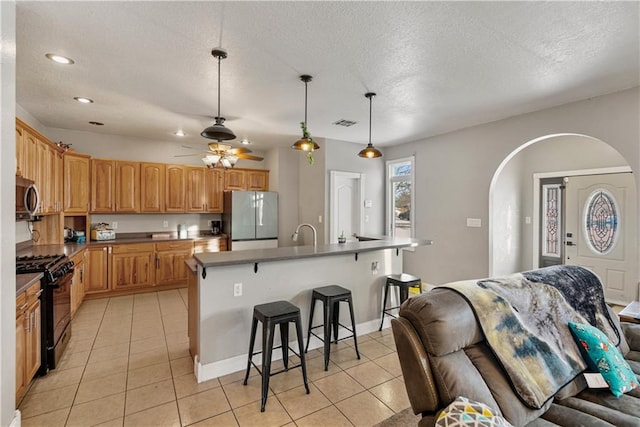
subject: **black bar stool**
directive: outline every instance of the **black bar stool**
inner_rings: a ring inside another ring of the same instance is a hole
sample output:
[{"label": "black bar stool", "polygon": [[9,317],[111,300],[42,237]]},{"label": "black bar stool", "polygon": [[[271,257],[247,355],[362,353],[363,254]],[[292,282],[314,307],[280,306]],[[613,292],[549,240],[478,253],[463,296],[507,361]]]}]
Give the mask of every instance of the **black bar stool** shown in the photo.
[{"label": "black bar stool", "polygon": [[[296,368],[301,367],[303,379],[307,394],[309,394],[309,388],[307,378],[305,359],[302,349],[303,345],[303,339],[301,327],[301,318],[299,308],[287,301],[278,301],[254,306],[247,368],[243,384],[246,386],[252,364],[262,377],[261,412],[264,412],[269,388],[269,380],[271,376]],[[275,326],[279,325],[282,345],[274,348],[282,348],[284,369],[271,373],[271,364]],[[288,346],[289,322],[295,322],[296,328],[299,354]],[[253,352],[258,320],[262,322],[263,327],[262,336],[262,351]],[[294,366],[288,367],[288,353],[289,349],[300,358],[300,363]],[[262,352],[262,365],[260,369],[253,361],[252,357]]]},{"label": "black bar stool", "polygon": [[399,287],[400,305],[408,299],[408,294],[409,288],[417,288],[421,289],[421,279],[412,275],[401,273],[403,274],[396,274],[388,275],[386,278],[384,294],[382,316],[379,330],[381,332],[385,315],[387,315],[395,318],[396,316],[390,313],[391,310],[399,309],[399,306],[386,308],[389,286],[395,286]]},{"label": "black bar stool", "polygon": [[[339,325],[351,332],[351,335],[340,339],[341,340],[353,337],[357,358],[360,359],[357,342],[355,323],[351,291],[340,286],[333,285],[313,289],[312,295],[307,342],[305,349],[306,353],[309,345],[309,339],[312,334],[323,341],[324,345],[324,355],[325,371],[327,371],[329,361],[331,337],[332,332],[336,343],[339,341],[338,336]],[[351,329],[339,323],[339,302],[347,302],[349,306],[351,322]],[[323,301],[324,320],[322,325],[312,326],[315,304],[317,300]],[[322,338],[311,330],[324,327],[324,334]]]}]

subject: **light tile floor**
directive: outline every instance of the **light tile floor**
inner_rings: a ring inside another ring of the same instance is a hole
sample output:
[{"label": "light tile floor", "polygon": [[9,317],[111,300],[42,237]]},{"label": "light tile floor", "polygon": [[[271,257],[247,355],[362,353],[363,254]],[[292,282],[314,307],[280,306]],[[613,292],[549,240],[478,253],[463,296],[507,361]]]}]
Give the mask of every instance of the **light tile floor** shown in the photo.
[{"label": "light tile floor", "polygon": [[195,380],[188,348],[187,326],[186,289],[85,301],[73,319],[73,334],[68,348],[58,368],[44,377],[35,379],[20,406],[23,426],[206,426],[371,426],[408,407],[408,401],[390,328],[358,338],[361,359],[357,361],[351,339],[332,345],[331,362],[328,372],[324,372],[322,352],[317,349],[307,353],[307,367],[311,393],[307,396],[303,386],[300,370],[296,369],[271,377],[270,393],[264,414],[260,412],[260,378],[254,368],[247,386],[242,385],[244,372],[238,372],[199,384]]}]

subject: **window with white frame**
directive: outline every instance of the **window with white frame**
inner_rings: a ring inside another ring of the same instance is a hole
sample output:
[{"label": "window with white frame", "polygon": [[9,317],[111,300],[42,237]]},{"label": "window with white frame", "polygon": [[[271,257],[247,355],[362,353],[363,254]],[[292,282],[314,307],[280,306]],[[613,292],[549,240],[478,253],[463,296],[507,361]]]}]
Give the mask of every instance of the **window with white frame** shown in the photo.
[{"label": "window with white frame", "polygon": [[387,161],[387,228],[389,235],[397,237],[414,237],[414,213],[413,209],[414,199],[414,157]]}]

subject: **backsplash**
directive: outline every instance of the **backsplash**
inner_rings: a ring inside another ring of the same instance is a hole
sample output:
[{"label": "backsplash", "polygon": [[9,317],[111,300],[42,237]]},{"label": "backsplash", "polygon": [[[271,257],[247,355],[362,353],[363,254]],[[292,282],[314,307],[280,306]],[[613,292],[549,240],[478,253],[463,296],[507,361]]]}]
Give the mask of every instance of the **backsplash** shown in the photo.
[{"label": "backsplash", "polygon": [[106,223],[115,229],[116,234],[121,233],[150,232],[176,232],[179,224],[185,224],[187,228],[188,233],[194,233],[198,231],[206,231],[210,230],[209,220],[221,220],[221,214],[113,214],[101,215],[95,214],[91,216],[91,224]]}]

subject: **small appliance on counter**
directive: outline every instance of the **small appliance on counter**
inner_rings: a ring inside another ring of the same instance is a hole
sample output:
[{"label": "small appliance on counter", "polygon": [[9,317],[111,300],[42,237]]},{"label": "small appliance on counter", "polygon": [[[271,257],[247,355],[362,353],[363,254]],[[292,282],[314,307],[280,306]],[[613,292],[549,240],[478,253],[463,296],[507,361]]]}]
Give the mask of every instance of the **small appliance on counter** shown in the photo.
[{"label": "small appliance on counter", "polygon": [[109,228],[109,225],[106,223],[98,223],[92,228],[91,233],[91,240],[98,241],[115,240],[116,234],[114,230]]},{"label": "small appliance on counter", "polygon": [[222,222],[219,220],[212,220],[211,223],[211,234],[214,235],[220,235],[222,231]]},{"label": "small appliance on counter", "polygon": [[85,231],[81,230],[72,230],[72,229],[68,227],[64,227],[64,242],[86,243],[86,238]]}]

